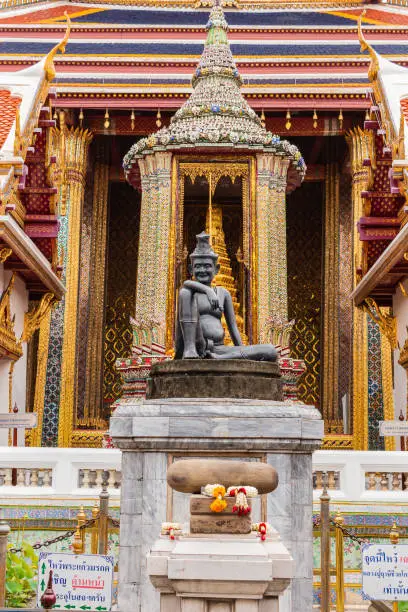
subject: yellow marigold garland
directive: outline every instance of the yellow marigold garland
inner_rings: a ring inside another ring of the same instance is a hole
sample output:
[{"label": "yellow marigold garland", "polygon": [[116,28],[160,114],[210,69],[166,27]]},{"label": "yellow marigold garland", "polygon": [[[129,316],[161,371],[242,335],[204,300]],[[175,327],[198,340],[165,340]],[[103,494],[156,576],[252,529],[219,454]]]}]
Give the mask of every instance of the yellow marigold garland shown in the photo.
[{"label": "yellow marigold garland", "polygon": [[204,489],[204,494],[215,498],[213,502],[209,505],[212,512],[219,513],[223,511],[227,506],[227,502],[223,498],[226,493],[226,488],[222,485],[217,484],[215,485],[207,485]]}]

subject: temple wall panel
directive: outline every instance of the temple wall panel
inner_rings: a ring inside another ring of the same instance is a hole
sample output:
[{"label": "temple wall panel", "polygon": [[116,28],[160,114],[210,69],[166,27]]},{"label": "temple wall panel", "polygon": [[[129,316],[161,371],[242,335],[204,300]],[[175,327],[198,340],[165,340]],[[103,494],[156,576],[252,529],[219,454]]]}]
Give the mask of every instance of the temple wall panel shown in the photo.
[{"label": "temple wall panel", "polygon": [[290,343],[292,356],[305,362],[306,372],[299,381],[299,399],[305,403],[312,404],[320,408],[321,346],[321,317],[322,270],[323,194],[324,184],[320,181],[307,183],[287,197],[287,225],[288,305],[288,318],[295,320]]},{"label": "temple wall panel", "polygon": [[[387,380],[383,375],[387,357],[383,352],[382,345],[382,337],[380,329],[377,324],[368,316],[367,321],[368,358],[367,362],[368,384],[368,450],[385,450],[384,437],[379,437],[378,421],[385,419],[385,396],[387,392]],[[391,351],[388,341],[385,339],[387,343],[385,350]]]},{"label": "temple wall panel", "polygon": [[114,182],[110,184],[107,236],[107,265],[105,283],[105,311],[103,335],[104,350],[102,391],[103,395],[103,415],[106,419],[110,414],[110,405],[120,396],[122,389],[121,377],[115,367],[116,358],[129,357],[132,340],[132,330],[129,319],[135,315],[135,281],[137,274],[138,246],[140,211],[140,194],[125,183]]},{"label": "temple wall panel", "polygon": [[[86,427],[105,428],[107,424],[103,417],[102,387],[103,373],[103,335],[105,296],[106,259],[108,210],[109,176],[109,154],[108,143],[106,139],[98,142],[96,148],[95,163],[93,168],[94,180],[91,227],[89,294],[88,298],[89,310],[86,347],[86,361],[85,392],[83,406],[83,417],[81,424]],[[111,202],[112,206],[118,205],[118,202]]]}]

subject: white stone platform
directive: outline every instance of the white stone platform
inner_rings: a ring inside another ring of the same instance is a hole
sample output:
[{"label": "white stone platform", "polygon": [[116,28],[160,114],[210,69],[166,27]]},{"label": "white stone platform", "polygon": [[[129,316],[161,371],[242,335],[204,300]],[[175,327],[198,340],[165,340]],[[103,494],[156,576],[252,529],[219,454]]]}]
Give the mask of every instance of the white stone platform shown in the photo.
[{"label": "white stone platform", "polygon": [[121,531],[119,606],[120,612],[159,612],[159,599],[147,575],[146,557],[159,534],[162,521],[183,522],[188,530],[188,495],[172,491],[166,484],[167,467],[171,462],[189,457],[232,458],[268,462],[276,468],[280,481],[278,488],[262,500],[255,512],[254,521],[265,520],[278,530],[295,561],[294,576],[291,589],[283,598],[280,612],[312,612],[312,452],[322,444],[323,424],[319,411],[310,406],[259,400],[207,399],[146,400],[137,403],[130,400],[122,401],[112,416],[110,431],[116,446],[122,450]]},{"label": "white stone platform", "polygon": [[161,612],[203,612],[210,610],[237,612],[279,612],[279,597],[288,586],[293,574],[293,560],[274,529],[264,542],[255,534],[236,536],[231,535],[183,536],[173,541],[163,535],[155,542],[147,559],[147,570],[153,584],[161,595]]}]

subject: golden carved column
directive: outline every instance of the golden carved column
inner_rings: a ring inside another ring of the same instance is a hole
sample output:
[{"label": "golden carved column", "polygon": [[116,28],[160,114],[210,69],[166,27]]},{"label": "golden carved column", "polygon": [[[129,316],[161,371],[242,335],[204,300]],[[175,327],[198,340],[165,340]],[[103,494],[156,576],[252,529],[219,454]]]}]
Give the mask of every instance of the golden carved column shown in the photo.
[{"label": "golden carved column", "polygon": [[74,421],[75,391],[75,375],[76,371],[75,362],[77,350],[77,313],[78,305],[80,241],[81,219],[89,145],[93,136],[86,130],[78,128],[63,129],[64,182],[66,187],[66,196],[69,203],[68,236],[68,246],[66,270],[66,288],[64,318],[64,332],[62,348],[61,381],[60,402],[58,432],[58,447],[70,447],[72,429]]},{"label": "golden carved column", "polygon": [[259,342],[268,342],[268,319],[272,318],[283,322],[287,322],[287,259],[286,236],[286,178],[289,161],[272,155],[260,154],[257,158],[257,237],[258,259],[258,320]]},{"label": "golden carved column", "polygon": [[104,297],[105,291],[106,256],[107,238],[109,175],[109,151],[106,142],[100,141],[97,145],[95,163],[93,171],[94,177],[93,200],[91,231],[91,242],[90,281],[88,302],[89,314],[87,344],[84,413],[83,426],[101,428],[106,427],[102,412],[103,350]]},{"label": "golden carved column", "polygon": [[[352,394],[354,450],[366,450],[368,446],[368,343],[367,314],[360,309],[354,308],[353,317],[353,385]],[[353,231],[353,272],[354,284],[356,284],[359,271],[364,269],[363,252],[357,229],[357,222],[364,213],[364,201],[360,193],[368,188],[370,180],[370,168],[363,165],[364,160],[370,158],[370,152],[373,137],[372,132],[356,128],[349,133],[347,140],[350,152],[352,179]]]},{"label": "golden carved column", "polygon": [[325,197],[325,214],[324,243],[325,247],[324,264],[323,331],[323,343],[322,410],[324,420],[330,421],[339,419],[339,395],[338,391],[339,357],[339,198],[339,169],[337,163],[331,163],[326,166]]},{"label": "golden carved column", "polygon": [[165,332],[167,301],[169,247],[170,238],[172,201],[171,176],[171,153],[158,152],[139,160],[142,185],[142,195],[140,225],[136,299],[136,319],[139,323],[146,324],[153,323],[158,329],[158,342],[164,344],[165,340]]},{"label": "golden carved column", "polygon": [[[394,395],[393,372],[393,349],[388,339],[384,333],[381,333],[381,353],[382,375],[383,396],[384,416],[384,420],[392,420],[395,418]],[[387,436],[384,439],[385,450],[390,451],[396,450],[395,437]],[[387,314],[391,314],[388,311]]]}]

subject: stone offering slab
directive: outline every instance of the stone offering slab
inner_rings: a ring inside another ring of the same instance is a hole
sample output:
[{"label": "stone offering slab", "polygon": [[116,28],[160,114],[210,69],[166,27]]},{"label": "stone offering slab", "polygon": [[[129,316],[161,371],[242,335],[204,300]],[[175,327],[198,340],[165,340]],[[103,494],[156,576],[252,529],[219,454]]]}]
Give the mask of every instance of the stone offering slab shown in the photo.
[{"label": "stone offering slab", "polygon": [[244,516],[232,515],[225,515],[224,512],[217,514],[213,513],[212,515],[205,514],[201,515],[192,515],[190,518],[190,532],[193,534],[247,534],[251,532],[251,518],[250,514]]}]

